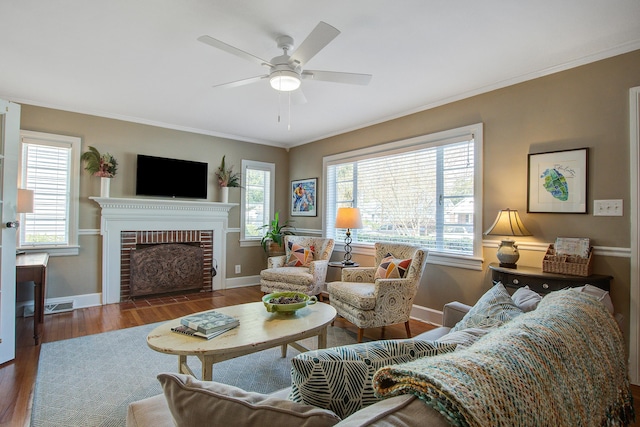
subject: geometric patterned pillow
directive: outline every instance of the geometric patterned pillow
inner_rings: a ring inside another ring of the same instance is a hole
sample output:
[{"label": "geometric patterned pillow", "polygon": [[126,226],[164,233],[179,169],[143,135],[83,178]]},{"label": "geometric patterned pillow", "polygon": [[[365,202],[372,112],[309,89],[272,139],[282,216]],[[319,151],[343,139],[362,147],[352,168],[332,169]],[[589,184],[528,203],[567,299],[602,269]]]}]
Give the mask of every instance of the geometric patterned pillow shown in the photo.
[{"label": "geometric patterned pillow", "polygon": [[380,264],[377,269],[375,274],[374,279],[387,279],[404,278],[408,271],[409,267],[411,263],[411,259],[397,259],[392,256],[389,252],[384,259],[382,259]]},{"label": "geometric patterned pillow", "polygon": [[288,257],[286,262],[286,266],[291,267],[309,267],[311,262],[313,261],[313,257],[314,247],[306,248],[296,243],[288,242]]},{"label": "geometric patterned pillow", "polygon": [[462,320],[455,325],[450,332],[471,328],[492,328],[497,327],[522,314],[523,312],[514,302],[505,288],[499,281],[498,283],[485,293],[463,318]]},{"label": "geometric patterned pillow", "polygon": [[409,339],[403,340],[384,340],[311,351],[299,354],[292,359],[291,378],[292,386],[288,399],[293,401],[331,410],[343,419],[363,408],[381,400],[374,395],[372,379],[376,371],[385,366],[412,361],[418,358],[450,352],[455,349],[456,344],[451,344]]}]

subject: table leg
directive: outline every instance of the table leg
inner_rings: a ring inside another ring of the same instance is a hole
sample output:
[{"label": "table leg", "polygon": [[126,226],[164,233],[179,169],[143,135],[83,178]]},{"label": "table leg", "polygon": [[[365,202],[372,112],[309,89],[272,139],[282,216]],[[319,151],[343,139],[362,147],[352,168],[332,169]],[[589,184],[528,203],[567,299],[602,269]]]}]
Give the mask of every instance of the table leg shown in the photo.
[{"label": "table leg", "polygon": [[201,357],[202,367],[202,380],[205,381],[212,381],[212,377],[213,369],[214,358],[211,356],[206,356],[206,355]]},{"label": "table leg", "polygon": [[281,357],[284,358],[286,357],[287,353],[287,344],[282,344],[281,347]]},{"label": "table leg", "polygon": [[39,345],[40,331],[40,324],[43,322],[44,310],[42,302],[43,295],[41,282],[34,281],[34,335],[35,345]]},{"label": "table leg", "polygon": [[326,348],[327,344],[327,327],[324,327],[320,332],[317,337],[317,345],[318,349],[322,349]]},{"label": "table leg", "polygon": [[47,273],[46,268],[40,268],[40,277],[36,284],[40,289],[39,298],[40,296],[39,321],[40,323],[44,323],[45,289],[46,277]]}]

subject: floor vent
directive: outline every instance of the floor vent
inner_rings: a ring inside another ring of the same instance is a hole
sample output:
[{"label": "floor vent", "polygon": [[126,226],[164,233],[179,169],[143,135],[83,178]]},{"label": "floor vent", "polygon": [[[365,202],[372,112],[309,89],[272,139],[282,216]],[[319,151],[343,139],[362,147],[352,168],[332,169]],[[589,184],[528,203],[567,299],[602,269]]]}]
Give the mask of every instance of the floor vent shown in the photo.
[{"label": "floor vent", "polygon": [[[69,301],[65,301],[57,303],[53,303],[45,304],[44,314],[51,314],[65,312],[74,310],[74,304],[73,300]],[[29,317],[34,315],[34,305],[24,305],[24,317]]]}]

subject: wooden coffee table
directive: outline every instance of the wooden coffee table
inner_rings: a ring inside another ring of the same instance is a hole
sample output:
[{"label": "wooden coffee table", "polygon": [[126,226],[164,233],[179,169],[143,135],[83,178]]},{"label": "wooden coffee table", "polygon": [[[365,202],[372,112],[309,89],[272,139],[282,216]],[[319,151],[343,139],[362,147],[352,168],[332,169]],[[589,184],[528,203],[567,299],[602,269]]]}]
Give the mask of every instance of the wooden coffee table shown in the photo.
[{"label": "wooden coffee table", "polygon": [[214,309],[217,311],[237,318],[241,321],[239,326],[210,340],[172,332],[171,328],[180,324],[180,319],[175,319],[159,326],[147,335],[147,345],[155,351],[178,356],[178,371],[195,376],[187,363],[187,356],[198,356],[202,365],[202,379],[211,381],[214,363],[275,347],[282,346],[282,357],[286,356],[287,344],[302,352],[310,350],[296,342],[317,335],[317,348],[326,348],[327,328],[336,316],[336,310],[328,304],[318,302],[298,310],[294,314],[268,313],[262,301]]}]

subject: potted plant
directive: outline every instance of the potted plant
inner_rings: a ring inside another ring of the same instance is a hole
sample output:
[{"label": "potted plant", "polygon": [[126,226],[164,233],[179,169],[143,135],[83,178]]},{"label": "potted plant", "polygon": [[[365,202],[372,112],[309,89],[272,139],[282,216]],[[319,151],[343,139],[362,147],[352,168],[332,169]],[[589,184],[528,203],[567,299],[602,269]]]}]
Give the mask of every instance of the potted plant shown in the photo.
[{"label": "potted plant", "polygon": [[85,169],[94,176],[97,176],[101,178],[101,197],[109,197],[110,187],[110,179],[116,176],[118,162],[110,153],[99,154],[101,153],[94,147],[88,146],[89,151],[85,152],[81,155],[81,159],[85,162]]},{"label": "potted plant", "polygon": [[261,244],[265,252],[270,256],[281,255],[285,253],[283,245],[283,235],[294,235],[294,233],[284,229],[289,227],[289,219],[282,224],[279,223],[279,212],[276,212],[273,221],[272,219],[269,224],[262,225],[264,226],[260,227],[266,229],[266,233],[261,240]]},{"label": "potted plant", "polygon": [[216,173],[219,185],[222,191],[222,202],[227,204],[228,200],[228,187],[240,187],[240,173],[233,173],[233,166],[227,167],[225,163],[226,154],[222,159],[221,163]]}]

